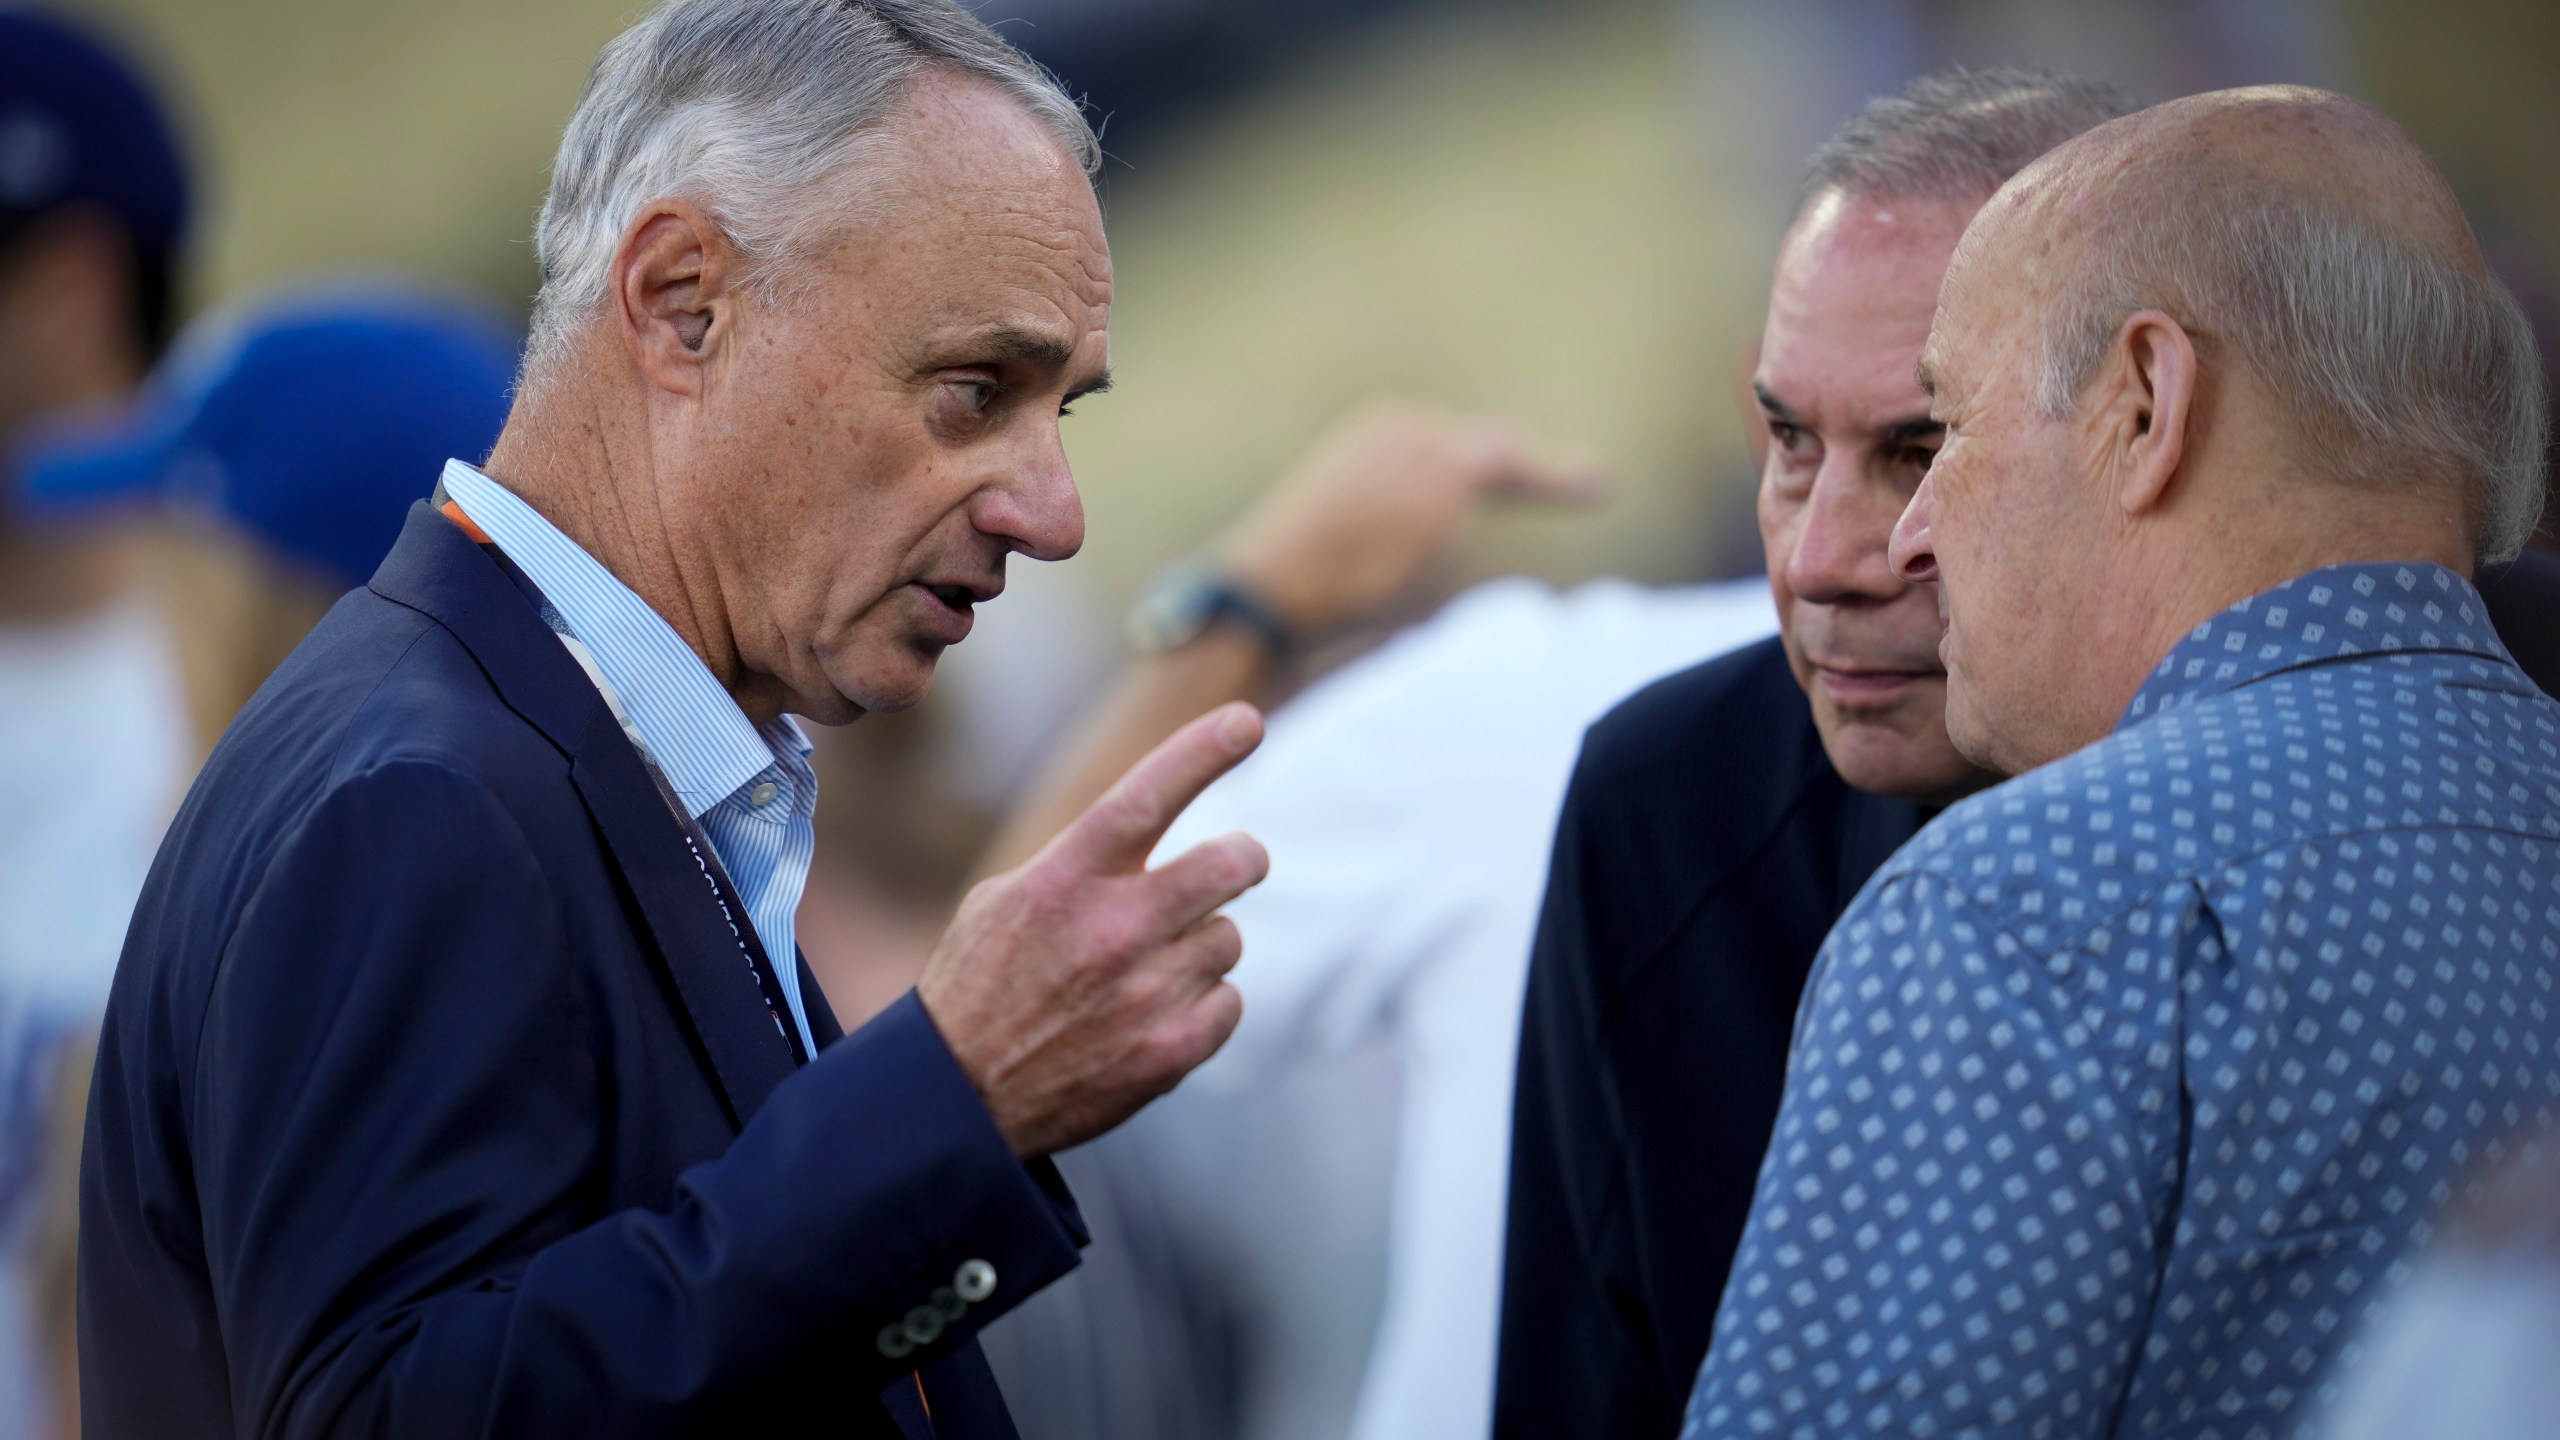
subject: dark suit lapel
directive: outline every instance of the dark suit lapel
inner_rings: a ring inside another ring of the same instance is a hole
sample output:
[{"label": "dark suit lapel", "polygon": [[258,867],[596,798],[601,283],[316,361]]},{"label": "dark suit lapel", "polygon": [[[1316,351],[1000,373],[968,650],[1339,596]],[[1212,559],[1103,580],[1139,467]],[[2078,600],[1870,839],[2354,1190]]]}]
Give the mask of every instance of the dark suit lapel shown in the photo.
[{"label": "dark suit lapel", "polygon": [[451,523],[423,503],[413,506],[400,540],[370,583],[377,595],[425,613],[453,633],[478,661],[503,699],[571,759],[571,775],[634,897],[733,1113],[741,1124],[794,1068],[792,1046],[781,1034],[721,906],[713,897],[684,833],[597,691],[504,571]]},{"label": "dark suit lapel", "polygon": [[1849,790],[1841,843],[1841,865],[1834,897],[1834,913],[1843,912],[1874,873],[1919,830],[1924,822],[1920,808],[1911,801]]},{"label": "dark suit lapel", "polygon": [[572,776],[632,890],[740,1124],[758,1109],[771,1090],[797,1068],[790,1041],[779,1030],[752,968],[762,954],[741,903],[719,896],[682,827],[674,819],[625,735],[599,700],[588,732],[572,755]]},{"label": "dark suit lapel", "polygon": [[840,1024],[804,956],[798,953],[794,947],[800,991],[813,1040],[820,1053],[844,1035]]}]

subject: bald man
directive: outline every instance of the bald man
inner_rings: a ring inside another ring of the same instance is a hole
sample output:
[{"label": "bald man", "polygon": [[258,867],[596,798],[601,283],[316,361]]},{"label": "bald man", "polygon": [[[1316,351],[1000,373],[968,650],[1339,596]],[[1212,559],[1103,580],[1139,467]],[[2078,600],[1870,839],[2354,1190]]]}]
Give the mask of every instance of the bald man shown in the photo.
[{"label": "bald man", "polygon": [[2471,1168],[2551,1111],[2560,1076],[2560,706],[2534,688],[2492,632],[2469,573],[2515,553],[2538,513],[2546,401],[2531,337],[2431,164],[2387,118],[2325,92],[2278,88],[2195,97],[2100,127],[2021,172],[1970,223],[1948,271],[1921,370],[1946,441],[1893,536],[1896,571],[1940,588],[1949,736],[1972,761],[2020,777],[1950,808],[1883,866],[1824,943],[1800,1017],[1784,1101],[1685,1435],[2281,1436],[2304,1430],[2364,1319]]}]

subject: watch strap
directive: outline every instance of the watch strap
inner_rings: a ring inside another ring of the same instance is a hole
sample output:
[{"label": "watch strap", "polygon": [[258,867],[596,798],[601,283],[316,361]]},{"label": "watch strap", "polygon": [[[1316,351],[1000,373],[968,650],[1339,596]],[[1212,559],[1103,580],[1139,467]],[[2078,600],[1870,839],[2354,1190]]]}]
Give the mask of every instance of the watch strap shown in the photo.
[{"label": "watch strap", "polygon": [[1126,627],[1130,641],[1140,653],[1161,654],[1186,645],[1217,625],[1234,624],[1249,632],[1272,660],[1286,659],[1295,652],[1299,640],[1290,627],[1253,589],[1205,565],[1191,564],[1175,567],[1150,585],[1131,609]]}]

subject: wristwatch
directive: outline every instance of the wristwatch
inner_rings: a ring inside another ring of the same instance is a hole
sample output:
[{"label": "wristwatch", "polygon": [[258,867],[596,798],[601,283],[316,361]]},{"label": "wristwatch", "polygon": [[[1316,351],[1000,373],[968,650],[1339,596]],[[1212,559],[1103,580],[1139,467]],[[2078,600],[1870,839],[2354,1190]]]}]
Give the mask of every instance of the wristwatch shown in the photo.
[{"label": "wristwatch", "polygon": [[1290,629],[1258,595],[1206,564],[1191,561],[1171,568],[1147,586],[1126,617],[1126,633],[1131,644],[1140,654],[1161,654],[1186,645],[1219,624],[1236,624],[1252,635],[1272,660],[1286,660],[1295,650],[1297,641]]}]

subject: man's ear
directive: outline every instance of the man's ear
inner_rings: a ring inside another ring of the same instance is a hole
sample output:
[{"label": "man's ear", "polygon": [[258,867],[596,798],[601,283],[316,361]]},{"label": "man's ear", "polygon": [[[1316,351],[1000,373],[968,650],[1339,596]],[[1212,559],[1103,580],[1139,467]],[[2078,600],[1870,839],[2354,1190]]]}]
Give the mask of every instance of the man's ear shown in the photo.
[{"label": "man's ear", "polygon": [[635,218],[615,256],[612,287],[624,342],[636,365],[663,390],[689,397],[701,393],[704,366],[724,349],[738,321],[736,292],[742,257],[717,224],[698,206],[678,198],[655,202]]},{"label": "man's ear", "polygon": [[2180,475],[2197,395],[2197,360],[2193,340],[2180,323],[2160,310],[2139,310],[2127,318],[2118,329],[2100,374],[2084,396],[2082,410],[2104,467],[2095,473],[2112,476],[2118,508],[2129,517],[2151,512],[2167,501]]}]

